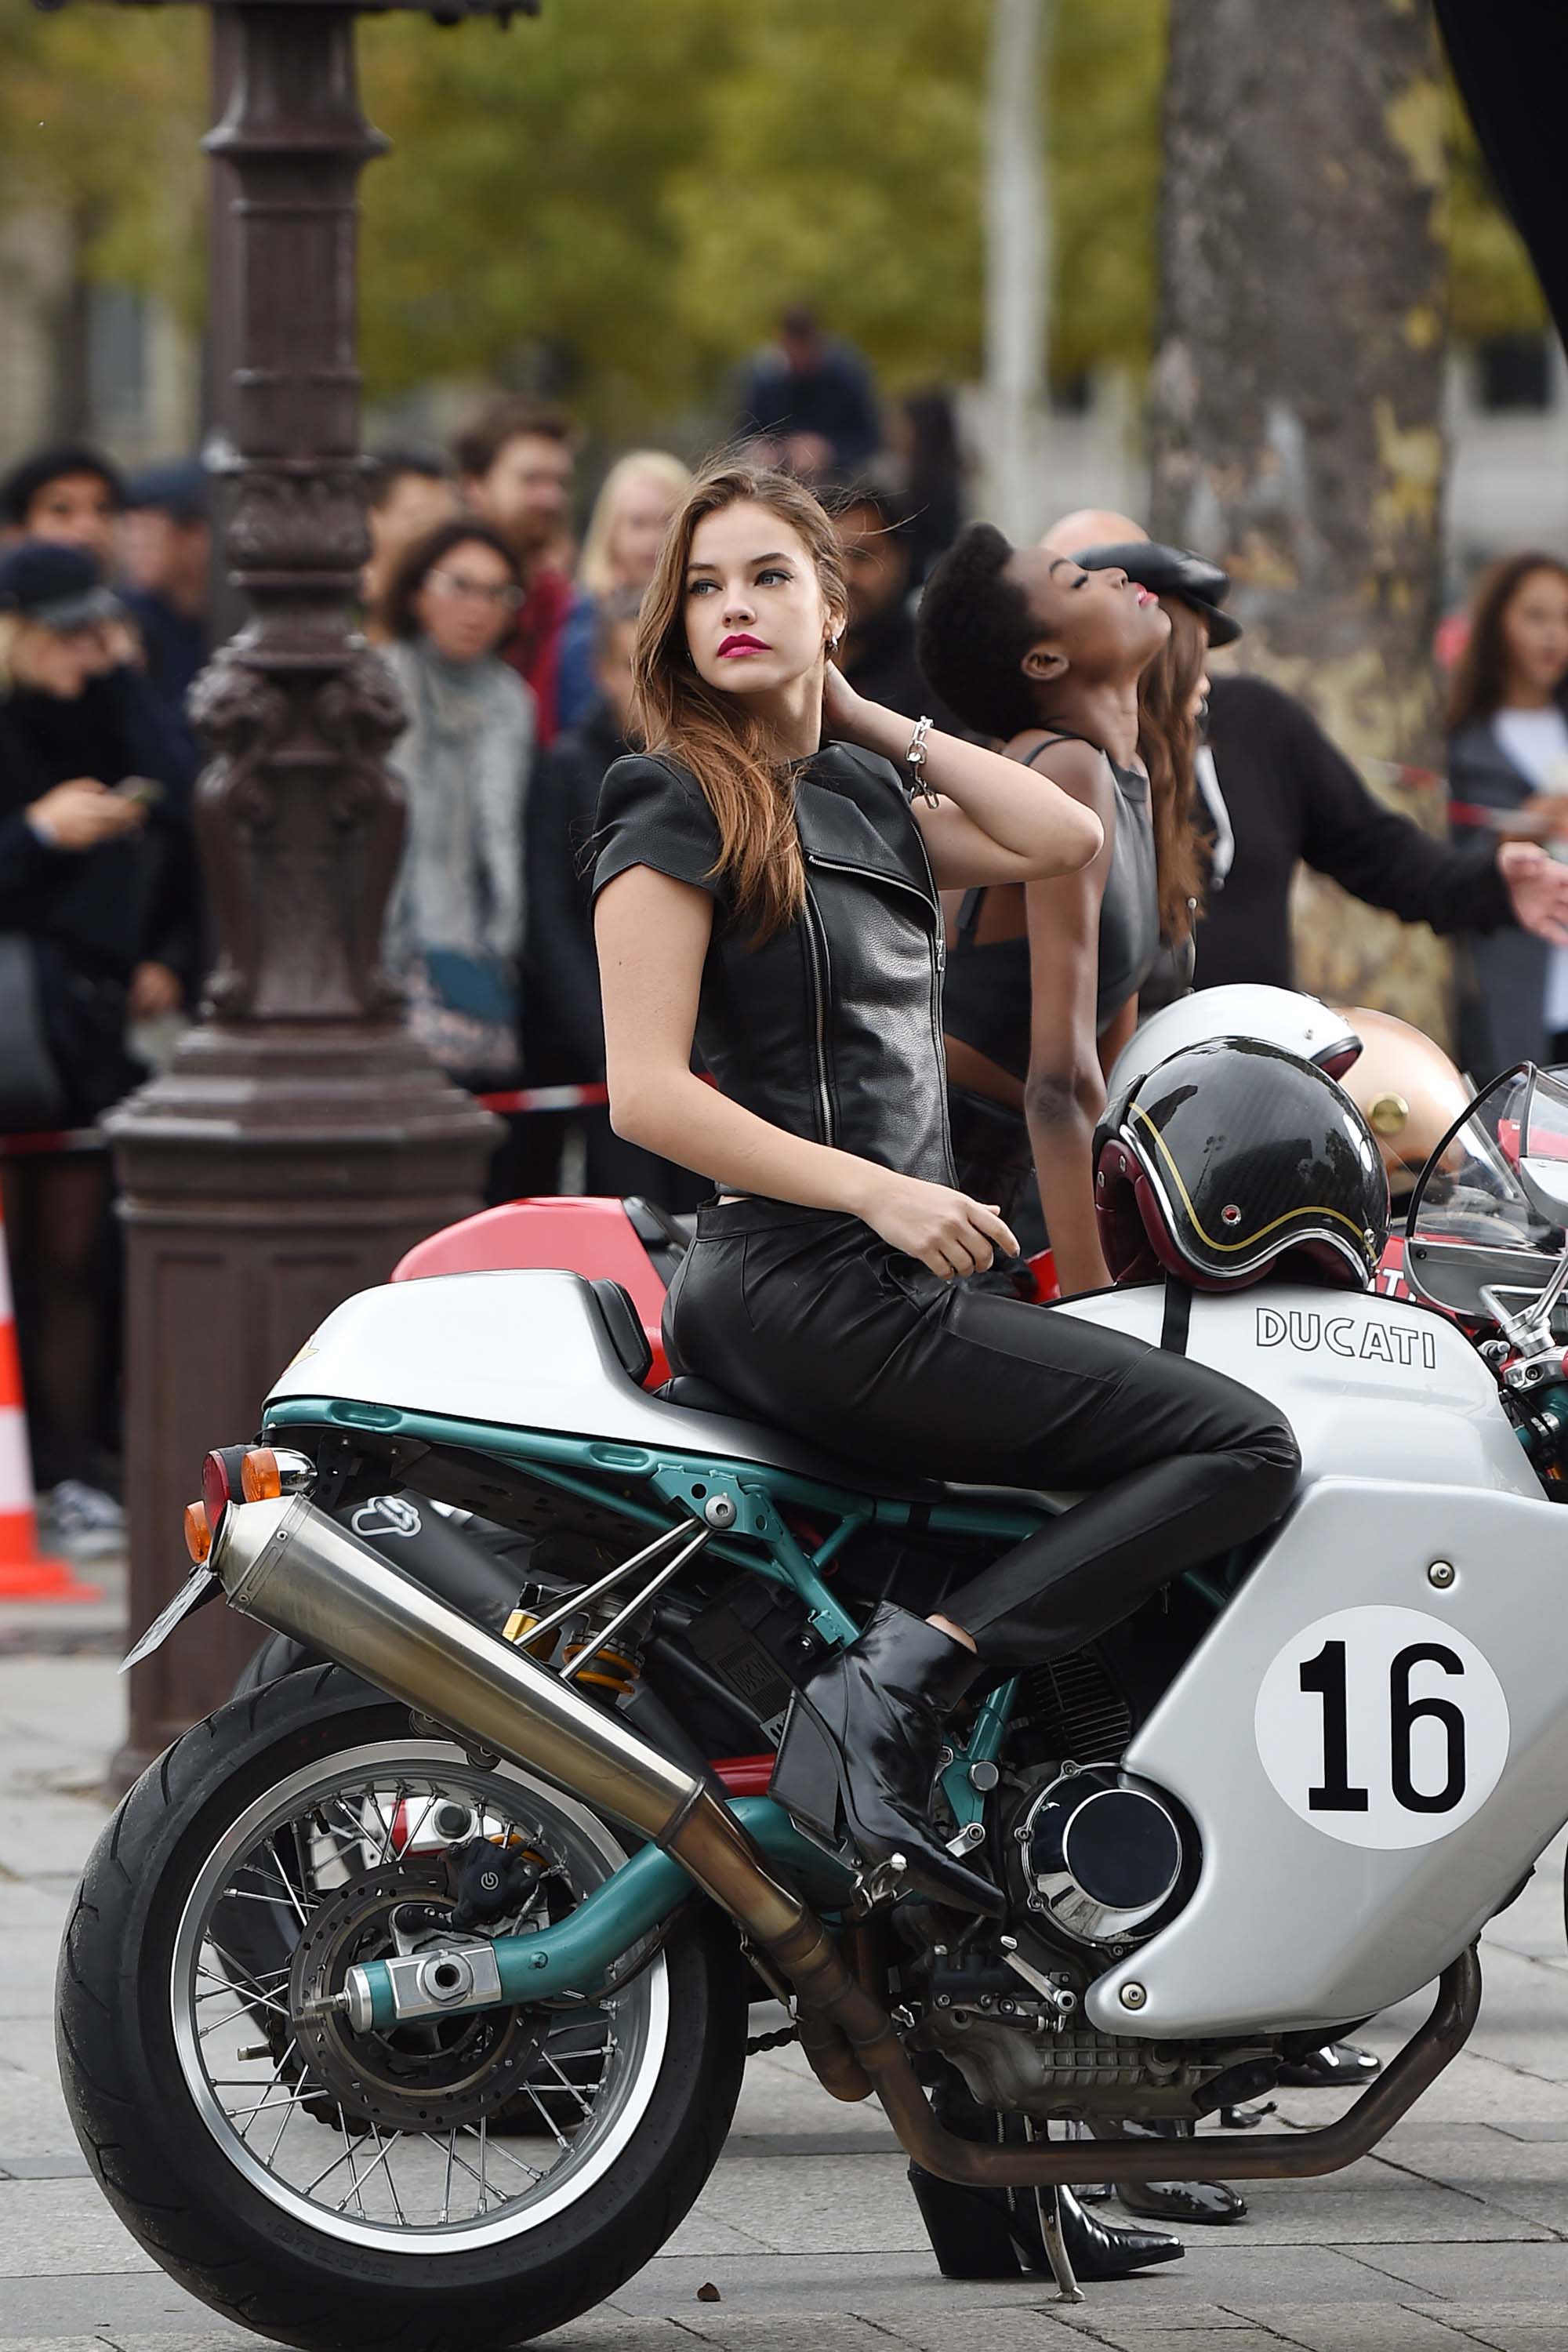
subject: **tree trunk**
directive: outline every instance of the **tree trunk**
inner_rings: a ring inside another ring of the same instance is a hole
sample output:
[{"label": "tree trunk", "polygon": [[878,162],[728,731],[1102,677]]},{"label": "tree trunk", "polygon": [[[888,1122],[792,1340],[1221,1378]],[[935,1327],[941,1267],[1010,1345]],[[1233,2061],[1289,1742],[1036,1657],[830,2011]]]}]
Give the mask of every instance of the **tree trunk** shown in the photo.
[{"label": "tree trunk", "polygon": [[1051,265],[1049,205],[1042,100],[1042,63],[1052,39],[1055,0],[993,0],[985,130],[985,409],[987,435],[984,493],[986,515],[1016,540],[1036,538],[1047,520],[1041,509],[1043,427]]},{"label": "tree trunk", "polygon": [[[1443,95],[1430,12],[1416,0],[1315,0],[1310,8],[1265,7],[1258,0],[1172,0],[1161,237],[1161,315],[1152,386],[1152,527],[1159,537],[1195,546],[1232,570],[1243,665],[1300,695],[1379,791],[1381,762],[1432,761],[1436,751],[1432,636],[1439,589],[1445,313]],[[1297,937],[1300,984],[1348,1001],[1382,1003],[1442,1035],[1447,1026],[1447,957],[1430,934],[1372,914],[1311,877],[1299,887]],[[1407,794],[1411,813],[1441,826],[1439,794]]]}]

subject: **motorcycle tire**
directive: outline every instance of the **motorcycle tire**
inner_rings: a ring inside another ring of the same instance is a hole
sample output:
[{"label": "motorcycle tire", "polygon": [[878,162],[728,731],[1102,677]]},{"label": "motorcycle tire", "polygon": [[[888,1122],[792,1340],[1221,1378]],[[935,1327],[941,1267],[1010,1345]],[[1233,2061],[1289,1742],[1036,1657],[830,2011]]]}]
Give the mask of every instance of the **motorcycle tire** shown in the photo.
[{"label": "motorcycle tire", "polygon": [[[486,2140],[479,2134],[479,2201],[467,2224],[447,2229],[455,2175],[449,2151],[439,2221],[382,2221],[363,2189],[377,2165],[345,2155],[358,2212],[332,2208],[279,2171],[275,2180],[211,2087],[200,2002],[225,1995],[196,1992],[211,1942],[192,1941],[251,1867],[243,1840],[282,1795],[339,1786],[338,1764],[390,1775],[389,1757],[421,1759],[432,1788],[480,1772],[454,1745],[416,1734],[407,1713],[335,1666],[307,1671],[231,1701],[177,1741],[128,1794],[91,1854],[63,1941],[58,1981],[57,2042],[67,2102],[82,2150],[120,2219],[168,2273],[227,2319],[305,2352],[340,2352],[372,2342],[383,2352],[499,2352],[559,2327],[601,2303],[666,2243],[706,2183],[728,2133],[744,2066],[746,2015],[732,1927],[706,1903],[688,1905],[646,1966],[608,2003],[604,2080],[631,2083],[606,2105],[607,2130],[559,2158],[553,2189],[498,2188],[494,2214],[485,2198]],[[601,1875],[618,1851],[595,1816],[503,1765],[474,1786],[587,1827]],[[312,2133],[327,2130],[295,2074],[281,2074],[299,2026],[282,2003],[279,2116],[297,2105]],[[395,2144],[428,2174],[427,2131],[398,2126]],[[254,2029],[242,2007],[216,2021],[237,2040]],[[521,2011],[474,2013],[482,2021],[530,2020]],[[240,2049],[233,2063],[267,2061],[268,2053]]]}]

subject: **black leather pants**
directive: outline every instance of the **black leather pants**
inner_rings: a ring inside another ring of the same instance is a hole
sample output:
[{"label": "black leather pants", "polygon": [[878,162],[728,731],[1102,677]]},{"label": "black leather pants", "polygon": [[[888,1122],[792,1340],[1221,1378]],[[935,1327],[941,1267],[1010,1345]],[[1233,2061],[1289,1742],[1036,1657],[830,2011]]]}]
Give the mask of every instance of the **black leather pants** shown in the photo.
[{"label": "black leather pants", "polygon": [[795,1432],[868,1474],[1088,1491],[1083,1500],[945,1597],[942,1611],[973,1635],[982,1656],[1005,1672],[1072,1652],[1124,1618],[1178,1572],[1259,1533],[1281,1515],[1295,1491],[1300,1461],[1291,1432],[1272,1406],[1220,1373],[1070,1316],[940,1277],[884,1244],[860,1220],[758,1199],[706,1207],[666,1307],[665,1336],[673,1366],[724,1387],[759,1416]]}]

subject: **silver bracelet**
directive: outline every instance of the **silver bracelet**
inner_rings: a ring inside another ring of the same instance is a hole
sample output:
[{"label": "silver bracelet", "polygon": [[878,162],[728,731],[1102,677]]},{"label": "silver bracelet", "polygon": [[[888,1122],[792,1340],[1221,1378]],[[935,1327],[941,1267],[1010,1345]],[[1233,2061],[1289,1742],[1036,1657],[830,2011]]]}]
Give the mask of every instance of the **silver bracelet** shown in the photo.
[{"label": "silver bracelet", "polygon": [[932,723],[930,716],[921,716],[905,755],[905,762],[910,772],[908,784],[909,793],[911,803],[918,793],[932,808],[940,806],[939,795],[925,779],[926,743]]}]

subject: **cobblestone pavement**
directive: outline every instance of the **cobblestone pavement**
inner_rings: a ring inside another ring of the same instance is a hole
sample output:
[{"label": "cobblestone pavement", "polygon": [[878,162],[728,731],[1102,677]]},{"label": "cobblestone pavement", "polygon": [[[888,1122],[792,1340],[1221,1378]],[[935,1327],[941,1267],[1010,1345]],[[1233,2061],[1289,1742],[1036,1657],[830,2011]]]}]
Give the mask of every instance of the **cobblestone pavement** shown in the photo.
[{"label": "cobblestone pavement", "polygon": [[[1311,2352],[1449,2352],[1465,2344],[1508,2352],[1568,2352],[1568,1962],[1561,1900],[1560,1852],[1487,1937],[1485,2010],[1469,2048],[1373,2158],[1321,2182],[1252,2189],[1252,2217],[1238,2228],[1192,2233],[1186,2261],[1142,2280],[1097,2289],[1073,2312],[1052,2306],[1042,2281],[965,2287],[941,2282],[924,2245],[891,2137],[876,2110],[839,2107],[816,2090],[792,2050],[752,2061],[733,2136],[703,2199],[668,2249],[597,2315],[545,2339],[558,2352],[1070,2352],[1070,2340],[1150,2352],[1167,2336],[1181,2352],[1254,2352],[1282,2343]],[[57,1946],[72,1886],[104,1814],[97,1782],[120,1734],[121,1691],[89,1613],[38,1634],[55,1654],[23,1654],[20,1626],[0,1625],[0,2352],[209,2352],[258,2340],[221,2325],[163,2276],[124,2232],[89,2179],[68,2126],[56,2076],[49,2007]],[[1378,2022],[1367,2038],[1391,2052],[1426,2011],[1422,2000]],[[1299,2093],[1281,2101],[1290,2122],[1327,2121],[1339,2099]]]}]

